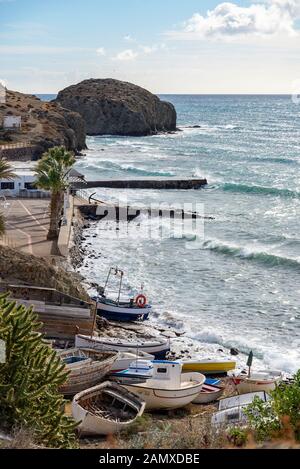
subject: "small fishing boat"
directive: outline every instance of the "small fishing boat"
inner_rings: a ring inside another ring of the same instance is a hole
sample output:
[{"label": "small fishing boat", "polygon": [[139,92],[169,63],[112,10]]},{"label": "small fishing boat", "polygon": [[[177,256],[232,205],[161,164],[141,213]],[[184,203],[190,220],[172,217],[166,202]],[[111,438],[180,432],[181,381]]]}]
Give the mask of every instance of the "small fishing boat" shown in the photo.
[{"label": "small fishing boat", "polygon": [[242,395],[227,398],[219,400],[219,405],[218,407],[219,411],[227,410],[232,408],[239,407],[244,407],[249,405],[252,404],[255,398],[258,398],[264,402],[267,402],[270,398],[270,397],[267,393],[263,392],[253,392],[255,393],[250,393]]},{"label": "small fishing boat", "polygon": [[111,371],[113,373],[121,372],[127,370],[132,364],[140,361],[141,360],[145,361],[146,360],[150,362],[154,360],[155,360],[155,356],[142,351],[135,352],[133,349],[132,351],[126,352],[119,352],[119,355],[112,368]]},{"label": "small fishing boat", "polygon": [[[124,272],[117,268],[110,268],[103,292],[101,296],[95,297],[93,299],[97,305],[97,314],[109,320],[125,322],[140,321],[144,321],[148,319],[152,309],[151,305],[149,305],[146,297],[143,292],[143,285],[141,291],[136,297],[126,301],[121,301],[121,295]],[[110,278],[112,274],[120,278],[118,297],[114,300],[107,298],[105,294]]]},{"label": "small fishing boat", "polygon": [[72,405],[72,411],[73,417],[76,422],[80,422],[78,429],[81,436],[112,435],[126,429],[135,422],[138,417],[142,416],[145,408],[145,403],[140,401],[138,397],[128,391],[124,388],[114,383],[106,382],[94,387],[86,390],[76,395],[73,400]]},{"label": "small fishing boat", "polygon": [[135,383],[144,382],[148,379],[152,378],[153,374],[153,365],[154,361],[144,360],[138,360],[133,362],[129,365],[128,369],[115,373],[110,373],[110,379],[119,383],[123,384],[135,382]]},{"label": "small fishing boat", "polygon": [[200,393],[193,402],[193,404],[209,404],[214,402],[218,400],[222,395],[224,391],[224,388],[216,386],[210,385],[204,383]]},{"label": "small fishing boat", "polygon": [[107,337],[93,337],[82,335],[77,335],[75,340],[76,348],[89,348],[100,351],[111,350],[122,352],[135,351],[135,353],[144,352],[153,355],[158,359],[164,359],[170,350],[170,340],[168,339],[137,340],[122,339]]},{"label": "small fishing boat", "polygon": [[182,364],[178,362],[157,361],[153,363],[153,374],[151,378],[142,383],[137,383],[133,382],[124,384],[127,389],[140,397],[141,400],[146,401],[146,410],[167,410],[181,408],[193,402],[199,394],[205,381],[205,376],[198,373],[182,373]]},{"label": "small fishing boat", "polygon": [[230,371],[236,369],[236,362],[228,360],[221,360],[206,359],[202,360],[182,360],[183,366],[183,372],[198,372],[207,375],[211,375],[222,374],[226,375]]},{"label": "small fishing boat", "polygon": [[251,372],[250,374],[246,374],[241,373],[236,375],[232,375],[231,379],[236,388],[237,392],[240,394],[244,394],[261,391],[270,392],[276,389],[277,386],[283,379],[282,373],[278,371],[261,371],[259,372]]},{"label": "small fishing boat", "polygon": [[69,374],[65,383],[59,388],[60,392],[66,396],[73,396],[79,392],[92,387],[100,383],[103,379],[110,371],[114,363],[118,356],[118,352],[99,352],[89,349],[76,349],[78,348],[59,352],[57,352],[63,363],[64,363]]},{"label": "small fishing boat", "polygon": [[254,399],[257,398],[261,399],[265,403],[270,399],[268,395],[264,392],[255,392],[240,396],[236,396],[229,398],[219,400],[219,411],[214,414],[212,418],[212,426],[244,426],[247,424],[248,418],[245,412],[245,410],[249,405],[253,403]]}]

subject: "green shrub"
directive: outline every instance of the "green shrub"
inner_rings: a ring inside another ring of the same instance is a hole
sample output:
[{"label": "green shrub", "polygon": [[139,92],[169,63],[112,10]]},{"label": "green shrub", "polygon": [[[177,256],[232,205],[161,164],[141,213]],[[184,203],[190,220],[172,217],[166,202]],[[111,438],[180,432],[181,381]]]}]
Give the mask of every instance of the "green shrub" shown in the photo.
[{"label": "green shrub", "polygon": [[284,432],[287,420],[288,421],[295,436],[296,440],[300,441],[300,370],[295,376],[295,381],[291,384],[282,384],[275,389],[271,394],[271,400],[266,403],[257,398],[254,401],[245,411],[248,417],[250,425],[254,432],[255,436],[258,441],[263,441],[268,440]]},{"label": "green shrub", "polygon": [[67,375],[65,368],[55,351],[51,350],[43,340],[42,335],[38,332],[41,325],[32,309],[9,301],[7,294],[0,296],[0,339],[6,343],[6,362],[0,365],[0,421],[7,431],[10,431],[18,426],[30,430],[36,443],[52,448],[72,448],[77,446],[77,441],[75,433],[76,424],[72,419],[64,415],[65,402],[62,395],[58,391],[59,386],[65,382]]}]

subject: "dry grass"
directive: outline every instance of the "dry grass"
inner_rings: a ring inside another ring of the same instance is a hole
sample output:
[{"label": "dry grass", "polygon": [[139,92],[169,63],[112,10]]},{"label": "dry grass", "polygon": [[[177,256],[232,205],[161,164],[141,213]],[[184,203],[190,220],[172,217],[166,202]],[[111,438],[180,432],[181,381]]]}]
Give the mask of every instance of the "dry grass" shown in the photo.
[{"label": "dry grass", "polygon": [[11,437],[11,441],[3,440],[0,442],[0,448],[3,449],[36,449],[38,448],[33,439],[32,434],[33,433],[28,430],[24,429],[20,428],[22,429],[15,429],[10,436]]}]

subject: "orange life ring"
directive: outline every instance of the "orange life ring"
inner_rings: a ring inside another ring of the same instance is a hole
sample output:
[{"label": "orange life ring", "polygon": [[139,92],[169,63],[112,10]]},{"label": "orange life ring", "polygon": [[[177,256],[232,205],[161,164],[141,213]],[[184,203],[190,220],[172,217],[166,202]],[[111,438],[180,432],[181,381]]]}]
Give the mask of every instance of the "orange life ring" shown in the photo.
[{"label": "orange life ring", "polygon": [[138,295],[135,300],[136,305],[140,308],[145,308],[145,307],[147,303],[147,299],[145,295],[141,294],[142,295]]}]

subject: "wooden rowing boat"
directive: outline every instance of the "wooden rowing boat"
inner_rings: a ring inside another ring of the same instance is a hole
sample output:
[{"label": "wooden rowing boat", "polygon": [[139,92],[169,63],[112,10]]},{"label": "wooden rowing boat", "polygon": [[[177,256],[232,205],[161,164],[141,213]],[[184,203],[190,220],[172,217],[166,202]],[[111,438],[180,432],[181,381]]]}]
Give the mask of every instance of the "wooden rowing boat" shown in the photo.
[{"label": "wooden rowing boat", "polygon": [[115,383],[105,382],[100,385],[77,394],[74,398],[72,404],[72,411],[73,417],[76,422],[80,422],[79,427],[80,436],[105,435],[111,435],[126,429],[139,417],[143,414],[145,407],[145,403],[140,401],[138,397],[128,391]]},{"label": "wooden rowing boat", "polygon": [[89,349],[72,349],[65,351],[57,352],[61,359],[65,364],[66,368],[69,373],[67,380],[58,390],[66,396],[72,396],[84,390],[92,387],[100,383],[106,375],[110,372],[113,365],[118,356],[118,352],[99,352]]}]

